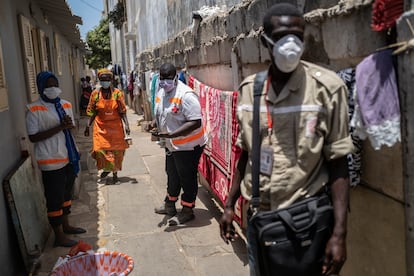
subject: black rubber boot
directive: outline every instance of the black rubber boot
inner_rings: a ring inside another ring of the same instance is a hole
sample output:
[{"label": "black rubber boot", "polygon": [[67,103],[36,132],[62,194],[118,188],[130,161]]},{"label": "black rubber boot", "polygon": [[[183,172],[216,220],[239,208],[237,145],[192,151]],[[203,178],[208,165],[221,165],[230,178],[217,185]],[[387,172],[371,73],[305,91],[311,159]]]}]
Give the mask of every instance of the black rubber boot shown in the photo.
[{"label": "black rubber boot", "polygon": [[100,178],[104,178],[109,175],[110,172],[108,171],[104,171],[100,174]]},{"label": "black rubber boot", "polygon": [[185,223],[190,221],[194,219],[195,217],[193,210],[193,208],[185,206],[183,206],[183,207],[180,213],[179,213],[174,217],[169,220],[169,225],[172,226],[181,224],[185,224]]},{"label": "black rubber boot", "polygon": [[175,202],[170,200],[166,199],[164,204],[163,205],[159,207],[154,209],[154,212],[158,214],[162,214],[171,216],[175,216],[177,213],[176,207],[175,206]]}]

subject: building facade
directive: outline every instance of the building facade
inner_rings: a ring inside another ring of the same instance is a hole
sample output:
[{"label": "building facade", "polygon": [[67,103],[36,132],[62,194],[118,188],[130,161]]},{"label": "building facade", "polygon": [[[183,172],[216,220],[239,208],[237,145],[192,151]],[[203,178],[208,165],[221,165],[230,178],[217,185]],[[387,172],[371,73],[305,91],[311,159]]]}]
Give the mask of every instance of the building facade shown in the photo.
[{"label": "building facade", "polygon": [[[237,90],[238,85],[246,76],[264,69],[269,65],[269,57],[259,40],[263,15],[268,7],[277,2],[291,2],[304,11],[307,23],[306,40],[308,50],[304,55],[304,59],[317,63],[336,71],[355,67],[366,57],[382,47],[387,46],[389,35],[385,32],[376,32],[371,29],[373,6],[373,0],[323,0],[309,1],[299,0],[279,1],[275,0],[215,1],[152,0],[136,1],[125,0],[126,14],[126,22],[123,29],[124,37],[111,37],[111,39],[124,39],[127,60],[124,65],[127,70],[136,70],[145,82],[144,89],[149,90],[149,76],[156,72],[162,63],[171,62],[180,68],[185,68],[187,73],[208,86],[227,91]],[[412,199],[406,191],[412,190],[412,177],[407,177],[407,155],[403,154],[410,149],[406,142],[375,150],[368,141],[362,141],[362,171],[360,184],[352,189],[349,219],[348,250],[348,260],[343,270],[343,275],[413,275],[414,271],[410,260],[413,256],[413,239],[409,219],[414,216],[408,206]],[[411,1],[405,1],[405,11],[411,10]],[[397,58],[405,60],[411,57],[409,53]],[[412,68],[402,74],[409,76],[412,72]],[[405,110],[409,110],[408,102]],[[403,141],[409,139],[402,137]]]},{"label": "building facade", "polygon": [[[22,152],[29,152],[29,159],[33,158],[33,147],[28,139],[25,121],[26,105],[37,99],[36,75],[41,71],[48,70],[56,74],[63,92],[61,96],[72,103],[75,116],[79,119],[80,77],[85,74],[84,54],[85,44],[81,41],[79,30],[76,25],[82,23],[81,18],[73,15],[65,0],[43,0],[39,1],[19,0],[12,1],[0,0],[0,123],[2,131],[0,138],[0,178],[3,182],[13,172],[18,171],[22,158]],[[9,199],[10,194],[5,191],[3,184],[0,189],[5,196],[0,197],[0,270],[2,275],[23,275],[24,267],[28,268],[27,258],[35,258],[45,244],[37,244],[38,252],[29,252],[23,256],[20,250],[22,246],[22,235],[16,235],[15,226],[19,222],[17,217],[10,212]],[[36,176],[18,184],[19,188],[28,187],[39,181],[39,174],[36,168],[29,166],[29,175]],[[37,226],[33,225],[30,233],[34,234]],[[27,216],[34,210],[27,209]],[[43,197],[43,191],[39,189],[38,193]]]}]

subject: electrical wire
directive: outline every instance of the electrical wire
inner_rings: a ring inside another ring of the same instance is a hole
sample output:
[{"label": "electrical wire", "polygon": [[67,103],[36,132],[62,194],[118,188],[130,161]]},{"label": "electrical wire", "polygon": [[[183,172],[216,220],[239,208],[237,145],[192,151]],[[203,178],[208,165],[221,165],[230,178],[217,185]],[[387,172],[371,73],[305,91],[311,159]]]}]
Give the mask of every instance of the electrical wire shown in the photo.
[{"label": "electrical wire", "polygon": [[88,6],[96,11],[99,11],[97,12],[102,13],[102,10],[100,10],[95,7],[89,3],[84,0],[79,0]]}]

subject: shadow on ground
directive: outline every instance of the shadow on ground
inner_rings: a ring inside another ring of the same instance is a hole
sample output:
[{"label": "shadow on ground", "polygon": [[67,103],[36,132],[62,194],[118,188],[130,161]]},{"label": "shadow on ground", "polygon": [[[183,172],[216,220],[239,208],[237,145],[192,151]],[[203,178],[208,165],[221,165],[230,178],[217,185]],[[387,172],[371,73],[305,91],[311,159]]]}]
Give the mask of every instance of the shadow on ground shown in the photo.
[{"label": "shadow on ground", "polygon": [[[198,199],[201,200],[206,207],[210,215],[211,219],[215,219],[218,223],[222,215],[222,209],[219,208],[219,203],[215,198],[215,194],[203,185],[199,185]],[[237,257],[242,261],[244,265],[248,265],[247,247],[244,239],[239,237],[234,241],[230,243],[232,246]],[[217,226],[217,235],[220,235],[220,230]],[[245,236],[244,230],[243,232],[238,234]]]}]

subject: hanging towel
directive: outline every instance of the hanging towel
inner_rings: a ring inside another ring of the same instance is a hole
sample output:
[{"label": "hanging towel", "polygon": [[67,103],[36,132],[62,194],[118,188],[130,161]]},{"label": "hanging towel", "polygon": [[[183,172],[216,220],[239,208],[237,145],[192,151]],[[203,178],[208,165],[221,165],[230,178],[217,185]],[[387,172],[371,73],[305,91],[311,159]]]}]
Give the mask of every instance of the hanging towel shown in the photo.
[{"label": "hanging towel", "polygon": [[150,95],[152,110],[152,114],[155,114],[155,96],[158,91],[159,87],[159,75],[158,73],[154,73],[152,76],[151,81],[151,85],[150,89],[151,95]]},{"label": "hanging towel", "polygon": [[368,137],[374,149],[379,150],[382,145],[386,145],[390,147],[401,140],[400,127],[400,110],[396,74],[394,68],[392,56],[392,50],[384,50],[386,51],[377,52],[365,58],[356,68],[356,99],[354,115],[351,121],[351,126],[355,128],[355,135],[357,135],[362,139]]}]

